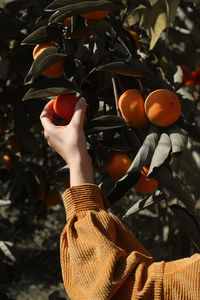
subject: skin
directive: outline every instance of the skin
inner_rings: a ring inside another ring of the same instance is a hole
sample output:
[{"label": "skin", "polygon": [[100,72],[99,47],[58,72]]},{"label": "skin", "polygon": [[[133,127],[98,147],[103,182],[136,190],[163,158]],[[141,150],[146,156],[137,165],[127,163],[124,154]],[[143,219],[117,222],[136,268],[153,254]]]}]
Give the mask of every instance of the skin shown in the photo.
[{"label": "skin", "polygon": [[92,164],[91,159],[87,151],[87,147],[86,140],[83,128],[86,110],[86,102],[84,98],[80,98],[75,108],[74,114],[69,124],[65,126],[58,126],[54,125],[52,121],[53,111],[53,100],[47,103],[42,112],[40,118],[42,125],[44,129],[44,135],[50,147],[54,149],[65,161],[68,165],[70,170],[70,187],[86,183],[94,183],[93,174]]}]

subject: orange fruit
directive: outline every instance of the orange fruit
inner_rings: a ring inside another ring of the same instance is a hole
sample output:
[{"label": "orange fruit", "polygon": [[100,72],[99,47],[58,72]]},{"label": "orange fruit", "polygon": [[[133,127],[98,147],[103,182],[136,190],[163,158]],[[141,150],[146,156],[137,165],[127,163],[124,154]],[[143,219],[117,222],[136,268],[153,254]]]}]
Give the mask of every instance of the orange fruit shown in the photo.
[{"label": "orange fruit", "polygon": [[3,134],[5,132],[6,128],[6,123],[5,119],[3,115],[0,115],[0,134]]},{"label": "orange fruit", "polygon": [[[63,65],[64,61],[63,59],[60,60],[50,66],[49,68],[42,72],[43,75],[49,78],[53,78],[60,77],[62,74],[63,76],[64,70]],[[47,43],[45,44],[39,44],[34,47],[33,52],[33,57],[34,61],[45,49],[52,47],[56,47],[55,44],[51,43]]]},{"label": "orange fruit", "polygon": [[138,192],[142,194],[147,194],[153,192],[158,186],[158,182],[154,179],[152,178],[149,180],[146,179],[148,171],[148,168],[144,166],[141,171],[141,175],[138,181],[134,186],[134,189]]},{"label": "orange fruit", "polygon": [[55,190],[50,191],[47,195],[44,200],[46,205],[49,206],[53,206],[59,203],[60,201],[60,195],[58,191],[54,189]]},{"label": "orange fruit", "polygon": [[131,34],[135,41],[136,47],[137,49],[141,49],[141,44],[142,43],[138,42],[139,36],[136,32],[130,29],[127,31]]},{"label": "orange fruit", "polygon": [[143,127],[147,124],[148,120],[145,113],[144,106],[144,100],[140,91],[136,89],[130,89],[123,93],[120,97],[118,102],[119,108],[120,111],[123,118],[129,123],[131,127],[139,128]]},{"label": "orange fruit", "polygon": [[177,96],[173,91],[166,89],[158,89],[149,94],[145,101],[145,111],[148,118],[152,123],[158,126],[164,127],[168,126],[172,124],[179,118],[181,111],[181,105],[179,100]]},{"label": "orange fruit", "polygon": [[132,161],[125,152],[117,151],[111,151],[109,157],[108,161],[106,165],[106,169],[107,171],[114,180],[117,181],[124,176],[127,171],[129,168],[132,162]]},{"label": "orange fruit", "polygon": [[4,154],[3,157],[3,164],[8,167],[10,167],[12,165],[11,158],[8,154]]},{"label": "orange fruit", "polygon": [[74,113],[74,111],[76,104],[79,100],[79,98],[75,96],[68,94],[59,94],[54,100],[53,105],[53,109],[56,115],[60,117],[60,118],[64,118],[66,120],[70,121]]},{"label": "orange fruit", "polygon": [[94,11],[81,14],[82,17],[86,19],[95,20],[104,19],[109,13],[109,11],[105,10],[100,10],[98,11]]},{"label": "orange fruit", "polygon": [[6,142],[6,147],[10,153],[14,154],[18,152],[20,152],[21,148],[21,146],[18,140],[15,135],[11,135]]},{"label": "orange fruit", "polygon": [[66,27],[71,28],[71,17],[66,17],[68,18],[65,18],[64,22],[63,22]]}]

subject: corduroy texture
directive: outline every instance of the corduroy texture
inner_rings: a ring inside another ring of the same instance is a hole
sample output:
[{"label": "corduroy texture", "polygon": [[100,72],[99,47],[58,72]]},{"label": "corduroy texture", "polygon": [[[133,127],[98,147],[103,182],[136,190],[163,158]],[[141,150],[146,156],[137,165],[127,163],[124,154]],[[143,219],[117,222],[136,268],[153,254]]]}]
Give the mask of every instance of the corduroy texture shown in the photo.
[{"label": "corduroy texture", "polygon": [[107,300],[111,299],[122,300],[152,299],[181,300],[195,300],[200,299],[200,255],[196,254],[189,258],[171,262],[159,262],[153,263],[151,255],[117,217],[111,213],[105,210],[104,205],[108,207],[108,203],[98,186],[91,184],[84,184],[70,188],[64,192],[63,199],[67,216],[67,223],[62,232],[60,242],[60,250],[61,266],[64,284],[69,297],[73,300]]}]

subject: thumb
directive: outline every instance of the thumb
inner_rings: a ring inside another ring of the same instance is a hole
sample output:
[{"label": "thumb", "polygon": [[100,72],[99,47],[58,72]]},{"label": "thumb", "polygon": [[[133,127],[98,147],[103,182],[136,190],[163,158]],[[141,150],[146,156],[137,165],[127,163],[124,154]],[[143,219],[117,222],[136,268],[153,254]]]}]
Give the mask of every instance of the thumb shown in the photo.
[{"label": "thumb", "polygon": [[81,97],[77,103],[75,107],[73,116],[70,123],[74,124],[72,125],[81,126],[82,128],[85,119],[86,107],[86,102],[85,98]]}]

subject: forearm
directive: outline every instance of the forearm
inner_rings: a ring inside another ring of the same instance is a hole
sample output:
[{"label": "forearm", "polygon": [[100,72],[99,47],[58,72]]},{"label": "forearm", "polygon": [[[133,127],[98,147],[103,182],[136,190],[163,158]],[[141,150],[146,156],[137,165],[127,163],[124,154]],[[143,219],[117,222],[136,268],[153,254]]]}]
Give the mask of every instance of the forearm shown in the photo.
[{"label": "forearm", "polygon": [[70,174],[70,187],[75,186],[86,183],[92,183],[94,182],[93,171],[92,165],[91,158],[87,152],[88,151],[81,151],[75,155],[74,158],[70,164],[69,162]]}]

